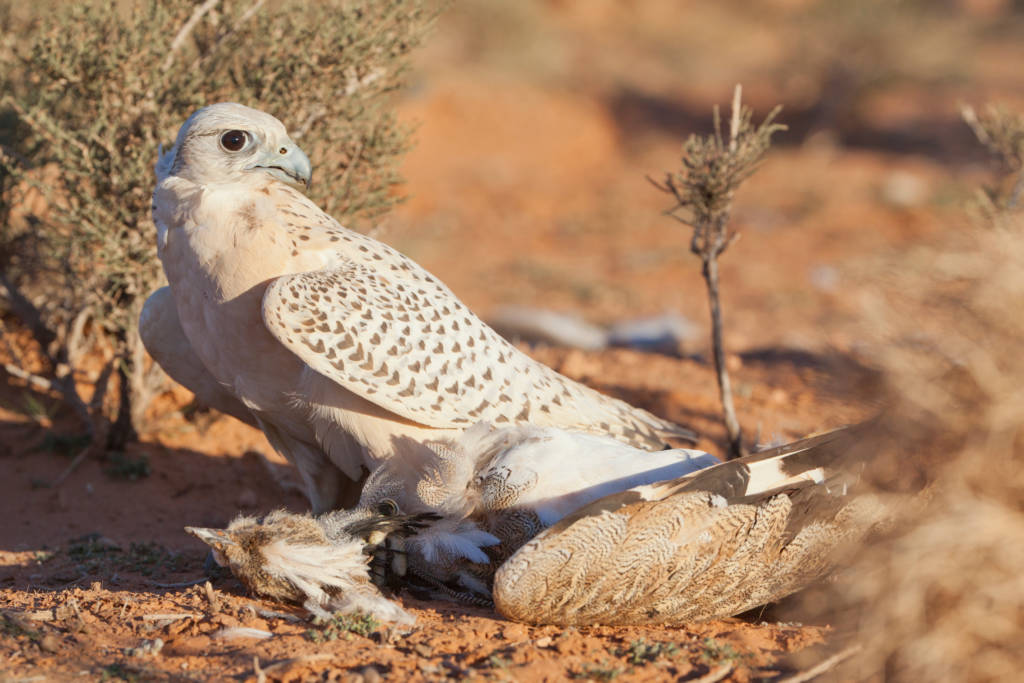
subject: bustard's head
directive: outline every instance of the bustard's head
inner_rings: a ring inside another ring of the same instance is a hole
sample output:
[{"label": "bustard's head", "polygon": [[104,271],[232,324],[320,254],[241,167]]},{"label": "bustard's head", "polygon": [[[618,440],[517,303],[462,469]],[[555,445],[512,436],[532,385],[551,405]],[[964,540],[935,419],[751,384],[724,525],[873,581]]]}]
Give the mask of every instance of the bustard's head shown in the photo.
[{"label": "bustard's head", "polygon": [[308,187],[311,179],[311,165],[307,156],[289,136],[285,126],[276,118],[266,113],[235,103],[218,103],[201,108],[191,115],[181,127],[174,146],[160,157],[156,167],[158,182],[172,174],[203,185],[220,183],[251,182],[269,177],[290,184]]},{"label": "bustard's head", "polygon": [[263,517],[239,516],[224,529],[185,527],[187,531],[209,545],[218,564],[228,568],[251,592],[276,600],[302,603],[310,598],[321,599],[334,593],[369,581],[368,565],[370,557],[364,552],[365,543],[361,538],[341,537],[332,542],[328,540],[320,524],[313,517],[277,510]]},{"label": "bustard's head", "polygon": [[401,549],[392,542],[415,532],[425,522],[419,518],[393,514],[331,513],[320,518],[278,510],[263,517],[239,516],[224,529],[185,527],[187,531],[209,545],[218,564],[227,567],[253,593],[275,600],[300,603],[316,615],[323,616],[334,610],[347,611],[359,609],[385,620],[411,623],[412,617],[382,595],[375,583],[383,581],[388,573],[385,566]]}]

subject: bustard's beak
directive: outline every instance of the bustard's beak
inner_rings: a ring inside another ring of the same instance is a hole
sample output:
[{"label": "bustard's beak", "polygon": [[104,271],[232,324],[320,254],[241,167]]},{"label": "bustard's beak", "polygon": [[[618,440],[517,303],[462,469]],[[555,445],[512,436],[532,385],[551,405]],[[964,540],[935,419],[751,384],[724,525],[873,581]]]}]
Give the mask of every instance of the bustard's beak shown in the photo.
[{"label": "bustard's beak", "polygon": [[259,155],[248,169],[253,170],[258,169],[277,179],[290,184],[304,186],[307,190],[311,183],[312,168],[310,160],[297,144],[288,139],[285,143],[275,148],[270,148]]},{"label": "bustard's beak", "polygon": [[418,514],[384,516],[375,514],[352,522],[347,525],[346,531],[354,537],[363,539],[371,545],[377,545],[393,534],[404,536],[412,536],[441,517],[435,513],[416,513]]},{"label": "bustard's beak", "polygon": [[228,566],[228,562],[224,554],[225,549],[235,543],[234,539],[228,534],[226,530],[194,527],[184,527],[186,532],[198,538],[211,547],[213,557],[217,564],[223,567]]}]

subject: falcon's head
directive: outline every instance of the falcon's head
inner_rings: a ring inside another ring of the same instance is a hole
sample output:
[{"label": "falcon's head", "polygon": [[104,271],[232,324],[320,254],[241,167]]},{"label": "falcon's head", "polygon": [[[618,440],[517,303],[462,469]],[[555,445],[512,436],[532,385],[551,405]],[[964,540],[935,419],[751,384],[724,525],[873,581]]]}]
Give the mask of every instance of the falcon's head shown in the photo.
[{"label": "falcon's head", "polygon": [[203,185],[223,183],[248,182],[252,179],[268,176],[287,183],[308,187],[311,179],[311,165],[307,156],[289,136],[285,126],[276,118],[266,113],[235,103],[218,103],[201,108],[191,115],[181,128],[173,148],[160,156],[156,169],[158,182],[170,175],[175,175]]}]

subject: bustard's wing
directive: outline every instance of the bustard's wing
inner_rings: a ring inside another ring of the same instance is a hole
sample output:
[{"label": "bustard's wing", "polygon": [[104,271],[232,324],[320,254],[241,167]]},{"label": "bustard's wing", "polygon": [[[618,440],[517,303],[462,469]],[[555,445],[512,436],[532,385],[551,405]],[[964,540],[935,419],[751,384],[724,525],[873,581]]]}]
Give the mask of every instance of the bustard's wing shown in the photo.
[{"label": "bustard's wing", "polygon": [[373,510],[386,497],[394,501],[398,509],[407,513],[431,512],[438,516],[407,542],[412,566],[441,580],[470,577],[474,588],[482,584],[471,577],[490,579],[498,565],[538,533],[571,512],[610,493],[678,477],[720,462],[708,453],[691,450],[642,451],[606,437],[559,429],[524,425],[496,429],[481,422],[459,436],[426,443],[427,447],[399,463],[388,461],[371,474],[363,490],[360,507]]},{"label": "bustard's wing", "polygon": [[496,608],[508,618],[534,623],[583,624],[677,623],[732,615],[793,592],[826,572],[832,565],[834,550],[866,532],[878,519],[880,510],[872,498],[847,496],[845,484],[829,470],[852,435],[844,430],[703,470],[673,482],[635,488],[603,498],[569,516],[528,542],[496,572],[493,591]]},{"label": "bustard's wing", "polygon": [[338,246],[332,267],[278,278],[267,289],[263,303],[264,322],[274,336],[316,372],[385,409],[413,422],[437,428],[465,427],[482,420],[499,426],[526,422],[606,433],[641,447],[660,448],[666,436],[693,438],[692,432],[574,382],[523,354],[474,315],[446,286],[409,259],[385,245],[336,225],[314,206],[299,203],[288,212],[288,221],[310,222],[310,237],[300,248],[325,250],[336,239]]}]

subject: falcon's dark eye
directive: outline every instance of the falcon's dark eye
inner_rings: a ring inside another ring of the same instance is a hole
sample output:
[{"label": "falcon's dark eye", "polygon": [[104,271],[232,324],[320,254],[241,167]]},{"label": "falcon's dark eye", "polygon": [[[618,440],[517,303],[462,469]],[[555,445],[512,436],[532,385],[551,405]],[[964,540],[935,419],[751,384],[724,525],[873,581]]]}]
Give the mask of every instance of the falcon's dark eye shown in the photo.
[{"label": "falcon's dark eye", "polygon": [[392,516],[398,514],[398,507],[394,500],[389,499],[385,499],[377,504],[377,509],[380,514],[386,516]]},{"label": "falcon's dark eye", "polygon": [[223,134],[220,140],[222,146],[225,150],[233,152],[239,151],[245,147],[249,136],[245,131],[237,130],[232,130]]}]

